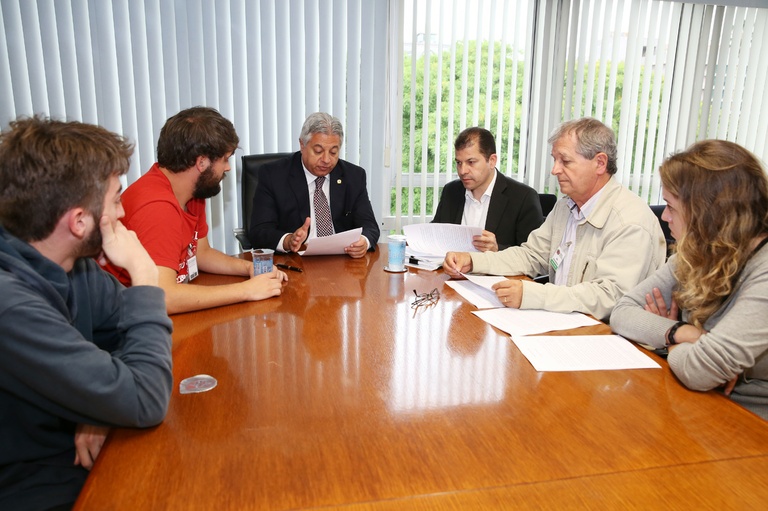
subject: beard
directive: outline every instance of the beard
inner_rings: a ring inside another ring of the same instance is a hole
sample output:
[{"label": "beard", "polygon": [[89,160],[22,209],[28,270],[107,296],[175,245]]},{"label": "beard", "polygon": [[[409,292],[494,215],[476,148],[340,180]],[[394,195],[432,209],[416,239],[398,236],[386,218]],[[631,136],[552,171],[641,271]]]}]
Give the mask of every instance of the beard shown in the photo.
[{"label": "beard", "polygon": [[100,230],[99,219],[93,214],[95,228],[83,241],[79,248],[78,255],[79,258],[86,257],[98,257],[102,252],[103,238]]},{"label": "beard", "polygon": [[200,174],[193,190],[193,198],[204,199],[213,197],[221,191],[221,181],[227,176],[224,173],[221,178],[217,179],[213,171],[212,166],[210,166]]}]

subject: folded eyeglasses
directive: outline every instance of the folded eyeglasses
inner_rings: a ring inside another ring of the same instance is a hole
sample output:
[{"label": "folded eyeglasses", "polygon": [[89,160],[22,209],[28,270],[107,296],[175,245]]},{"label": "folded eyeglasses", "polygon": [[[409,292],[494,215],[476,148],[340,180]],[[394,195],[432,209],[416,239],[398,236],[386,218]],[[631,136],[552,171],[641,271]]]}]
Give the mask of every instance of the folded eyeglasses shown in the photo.
[{"label": "folded eyeglasses", "polygon": [[411,308],[416,309],[423,306],[428,307],[433,305],[437,303],[440,297],[440,294],[437,288],[434,288],[431,292],[418,294],[415,289],[413,290],[415,297],[414,301],[411,304]]}]

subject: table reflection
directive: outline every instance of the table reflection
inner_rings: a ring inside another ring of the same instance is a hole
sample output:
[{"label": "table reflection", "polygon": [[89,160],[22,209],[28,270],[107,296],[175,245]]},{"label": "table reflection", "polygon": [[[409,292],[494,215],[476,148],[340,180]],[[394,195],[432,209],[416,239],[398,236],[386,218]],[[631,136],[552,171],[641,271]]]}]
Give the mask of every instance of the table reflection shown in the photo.
[{"label": "table reflection", "polygon": [[[397,313],[390,407],[396,411],[414,411],[463,405],[488,403],[500,401],[504,396],[509,340],[495,335],[462,337],[461,332],[451,332],[459,323],[453,319],[456,314],[467,314],[466,309],[458,310],[462,304],[455,301],[440,300],[435,306],[421,307],[415,312],[406,304],[397,309]],[[478,330],[486,333],[486,326],[478,323]]]},{"label": "table reflection", "polygon": [[[214,338],[209,360],[225,359],[234,367],[228,373],[240,380],[232,383],[247,389],[251,396],[257,398],[263,393],[282,393],[286,399],[306,399],[306,390],[311,388],[311,393],[338,392],[337,383],[343,388],[356,387],[360,378],[360,344],[363,337],[359,302],[342,300],[332,297],[310,299],[304,315],[296,315],[286,312],[273,312],[268,314],[249,316],[212,326],[209,333],[202,332],[194,342],[199,343],[201,337]],[[212,369],[201,366],[199,371],[220,378]]]}]

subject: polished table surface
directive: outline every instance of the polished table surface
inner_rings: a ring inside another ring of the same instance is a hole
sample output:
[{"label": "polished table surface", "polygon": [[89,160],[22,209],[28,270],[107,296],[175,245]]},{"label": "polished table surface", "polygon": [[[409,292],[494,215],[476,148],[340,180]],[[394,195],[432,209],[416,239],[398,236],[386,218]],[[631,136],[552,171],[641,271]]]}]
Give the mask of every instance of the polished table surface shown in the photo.
[{"label": "polished table surface", "polygon": [[[281,297],[174,316],[174,391],[166,421],[148,430],[113,430],[75,506],[81,510],[258,510],[337,509],[360,510],[413,509],[667,508],[716,509],[763,507],[768,500],[768,423],[715,392],[691,392],[677,381],[661,358],[662,369],[537,373],[506,335],[470,313],[475,309],[446,284],[445,273],[411,269],[402,274],[385,272],[386,246],[358,261],[345,256],[276,256],[276,260],[304,268],[302,273],[288,272],[290,280]],[[180,395],[178,385],[183,378],[205,373],[219,380],[216,388],[204,393]],[[435,288],[442,294],[434,306],[412,310],[413,291],[427,292]],[[197,285],[236,281],[234,277],[201,275]],[[606,325],[570,331],[577,334],[610,333]]]}]

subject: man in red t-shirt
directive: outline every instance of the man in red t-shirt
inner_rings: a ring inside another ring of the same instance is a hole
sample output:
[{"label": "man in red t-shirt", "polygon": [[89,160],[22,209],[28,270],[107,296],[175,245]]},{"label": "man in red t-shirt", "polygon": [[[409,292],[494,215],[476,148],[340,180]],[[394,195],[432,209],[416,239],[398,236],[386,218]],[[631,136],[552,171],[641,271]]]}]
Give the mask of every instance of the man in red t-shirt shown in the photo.
[{"label": "man in red t-shirt", "polygon": [[[158,267],[161,287],[165,290],[168,314],[197,310],[245,301],[258,300],[280,295],[286,275],[278,270],[254,277],[252,262],[231,257],[211,247],[207,241],[208,228],[205,211],[205,199],[216,195],[221,189],[220,183],[230,169],[229,160],[239,142],[234,126],[217,111],[206,107],[195,107],[183,111],[168,119],[160,133],[157,150],[157,163],[122,194],[122,201],[126,214],[122,222],[130,229],[134,231]],[[214,273],[250,277],[239,283],[216,286],[184,286],[196,277],[199,270]],[[105,268],[116,276],[126,285],[130,285],[130,278],[122,269],[107,263]]]}]

